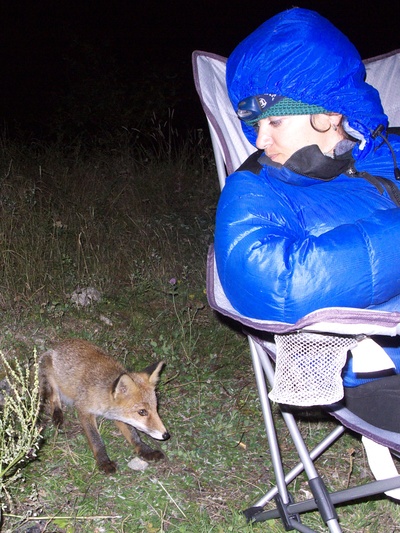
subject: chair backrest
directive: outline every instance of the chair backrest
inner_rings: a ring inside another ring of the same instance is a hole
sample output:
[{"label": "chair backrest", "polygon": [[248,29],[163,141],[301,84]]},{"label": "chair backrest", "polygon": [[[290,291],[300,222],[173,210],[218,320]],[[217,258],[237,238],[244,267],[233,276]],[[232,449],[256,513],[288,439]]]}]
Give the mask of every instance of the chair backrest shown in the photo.
[{"label": "chair backrest", "polygon": [[383,107],[389,119],[389,125],[393,127],[400,127],[400,95],[399,91],[400,79],[400,50],[396,50],[389,53],[364,60],[367,74],[366,81],[376,88],[379,91]]},{"label": "chair backrest", "polygon": [[[221,189],[224,185],[226,176],[233,172],[255,151],[255,147],[248,142],[242,131],[240,122],[230,103],[226,87],[225,75],[227,58],[218,55],[201,51],[194,51],[192,57],[195,85],[208,121]],[[367,81],[379,91],[384,109],[389,118],[390,126],[400,126],[400,101],[398,88],[400,83],[400,49],[393,52],[365,60],[367,75]]]},{"label": "chair backrest", "polygon": [[226,58],[206,52],[196,51],[192,55],[195,86],[199,95],[209,126],[221,189],[225,182],[226,176],[235,171],[248,156],[255,151],[254,146],[248,142],[242,131],[241,126],[228,97],[225,78],[226,64]]}]

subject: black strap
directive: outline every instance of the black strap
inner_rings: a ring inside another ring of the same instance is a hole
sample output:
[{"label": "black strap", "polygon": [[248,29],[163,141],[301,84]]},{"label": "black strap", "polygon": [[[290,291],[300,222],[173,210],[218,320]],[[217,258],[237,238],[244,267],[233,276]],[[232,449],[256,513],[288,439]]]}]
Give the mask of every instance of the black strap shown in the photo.
[{"label": "black strap", "polygon": [[400,126],[398,127],[390,127],[387,129],[387,133],[389,134],[393,134],[400,135]]},{"label": "black strap", "polygon": [[379,176],[372,175],[366,172],[361,172],[359,177],[362,177],[366,179],[371,183],[376,186],[378,190],[382,193],[383,192],[378,186],[378,182],[382,185],[387,192],[394,203],[398,206],[400,206],[400,191],[397,185],[392,181],[390,179]]},{"label": "black strap", "polygon": [[354,164],[347,170],[346,175],[352,178],[361,178],[366,180],[374,186],[382,195],[385,189],[386,191],[393,202],[398,206],[400,206],[400,191],[396,183],[387,178],[379,176],[373,175],[365,171],[356,171]]}]

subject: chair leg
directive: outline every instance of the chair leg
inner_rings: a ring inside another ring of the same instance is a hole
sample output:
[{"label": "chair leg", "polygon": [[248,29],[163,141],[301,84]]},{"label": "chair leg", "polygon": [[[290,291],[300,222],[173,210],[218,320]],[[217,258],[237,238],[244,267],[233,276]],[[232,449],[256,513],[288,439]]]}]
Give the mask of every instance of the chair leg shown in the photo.
[{"label": "chair leg", "polygon": [[[299,514],[290,512],[290,508],[294,505],[287,489],[287,478],[293,476],[293,470],[288,476],[284,474],[278,442],[269,399],[265,376],[271,385],[274,378],[274,371],[270,360],[261,347],[259,347],[250,336],[249,341],[256,381],[261,404],[277,487],[274,498],[277,503],[277,509],[287,531],[294,529],[303,532],[313,532],[306,526],[301,524]],[[305,470],[309,480],[309,484],[318,509],[328,528],[333,533],[341,532],[335,508],[323,481],[319,476],[314,466],[313,459],[309,453],[292,414],[288,412],[282,411],[283,417],[292,437],[302,464],[295,468],[294,472]],[[248,520],[260,521],[260,515],[265,516],[269,514],[261,511],[260,502],[264,505],[268,501],[265,497],[255,506],[243,512]],[[335,440],[344,431],[338,430],[335,434],[335,438],[328,438],[326,444]]]},{"label": "chair leg", "polygon": [[[268,440],[272,462],[276,478],[277,489],[284,504],[289,503],[289,497],[285,480],[280,451],[270,404],[268,396],[268,391],[264,375],[265,370],[262,365],[257,348],[257,346],[251,337],[249,337],[249,342],[256,382],[260,401]],[[267,372],[270,370],[267,368]],[[273,370],[271,365],[272,373]]]},{"label": "chair leg", "polygon": [[[345,429],[343,426],[339,425],[324,439],[314,448],[310,452],[310,456],[313,461],[316,459],[327,449],[344,433]],[[277,495],[278,491],[277,485],[269,490],[262,498],[255,503],[255,506],[262,508]],[[304,471],[304,465],[300,462],[289,472],[285,475],[285,484],[288,485],[300,474]]]}]

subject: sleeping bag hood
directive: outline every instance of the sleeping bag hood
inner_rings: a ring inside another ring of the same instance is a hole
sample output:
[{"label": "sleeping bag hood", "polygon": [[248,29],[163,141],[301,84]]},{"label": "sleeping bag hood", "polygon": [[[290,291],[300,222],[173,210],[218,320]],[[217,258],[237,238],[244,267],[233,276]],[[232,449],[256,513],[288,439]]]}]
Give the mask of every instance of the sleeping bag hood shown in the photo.
[{"label": "sleeping bag hood", "polygon": [[[318,105],[330,112],[339,113],[345,117],[343,126],[349,134],[360,141],[352,153],[356,159],[362,159],[374,146],[372,134],[379,125],[387,129],[388,119],[384,113],[377,90],[365,82],[366,72],[360,56],[353,44],[336,28],[327,20],[316,12],[300,8],[293,8],[269,19],[239,44],[228,59],[226,76],[228,91],[233,107],[237,111],[239,102],[245,98],[262,94],[275,94],[311,105]],[[243,131],[250,142],[255,145],[256,133],[253,127],[242,122]]]}]

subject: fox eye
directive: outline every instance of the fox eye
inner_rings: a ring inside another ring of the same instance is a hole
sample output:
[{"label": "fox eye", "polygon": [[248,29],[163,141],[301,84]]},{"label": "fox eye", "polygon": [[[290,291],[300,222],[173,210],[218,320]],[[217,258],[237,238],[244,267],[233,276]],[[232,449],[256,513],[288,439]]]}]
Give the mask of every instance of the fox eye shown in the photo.
[{"label": "fox eye", "polygon": [[146,409],[142,409],[138,411],[138,414],[141,416],[148,416],[148,413]]}]

